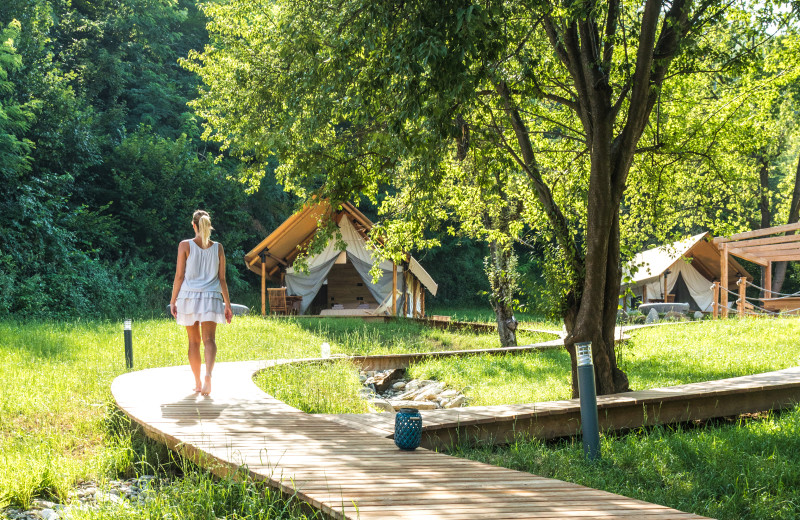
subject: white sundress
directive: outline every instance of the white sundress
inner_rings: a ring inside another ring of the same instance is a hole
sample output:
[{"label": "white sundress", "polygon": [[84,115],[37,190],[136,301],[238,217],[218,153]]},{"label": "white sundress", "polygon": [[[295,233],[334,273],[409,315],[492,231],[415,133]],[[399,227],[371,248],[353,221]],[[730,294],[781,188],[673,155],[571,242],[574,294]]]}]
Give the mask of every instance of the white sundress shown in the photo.
[{"label": "white sundress", "polygon": [[194,240],[190,240],[190,251],[186,261],[185,276],[178,295],[176,299],[177,317],[176,321],[178,325],[191,326],[198,322],[208,322],[225,323],[224,305],[219,278],[219,246],[217,241],[205,250],[198,246]]}]

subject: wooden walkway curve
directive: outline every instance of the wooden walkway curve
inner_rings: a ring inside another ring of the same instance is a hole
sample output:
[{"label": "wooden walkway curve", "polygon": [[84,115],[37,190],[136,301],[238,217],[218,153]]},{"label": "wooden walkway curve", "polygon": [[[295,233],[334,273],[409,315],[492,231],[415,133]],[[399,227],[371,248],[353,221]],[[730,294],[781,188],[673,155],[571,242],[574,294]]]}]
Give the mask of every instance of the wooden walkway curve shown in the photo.
[{"label": "wooden walkway curve", "polygon": [[304,413],[264,393],[252,382],[252,376],[259,370],[281,361],[217,363],[212,397],[204,398],[190,392],[193,379],[187,366],[150,369],[125,374],[115,379],[111,389],[118,406],[151,436],[220,475],[246,470],[252,479],[263,480],[335,518],[386,519],[490,519],[532,518],[541,519],[684,519],[701,517],[657,505],[573,484],[454,457],[422,449],[411,452],[399,451],[391,440]]}]

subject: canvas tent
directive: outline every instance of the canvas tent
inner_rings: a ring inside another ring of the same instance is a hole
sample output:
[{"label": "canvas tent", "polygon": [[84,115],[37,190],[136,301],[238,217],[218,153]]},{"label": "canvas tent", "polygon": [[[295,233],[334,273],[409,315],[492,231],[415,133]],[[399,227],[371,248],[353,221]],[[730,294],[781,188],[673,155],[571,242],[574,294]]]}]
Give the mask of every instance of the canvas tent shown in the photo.
[{"label": "canvas tent", "polygon": [[[713,298],[712,283],[721,279],[720,254],[719,249],[709,242],[709,233],[706,232],[666,245],[644,251],[636,255],[623,269],[623,293],[626,288],[631,288],[634,296],[644,303],[655,301],[665,301],[665,291],[671,301],[689,303],[691,309],[706,312],[712,312]],[[727,287],[735,292],[739,274],[752,280],[752,276],[739,264],[730,257],[729,261]]]},{"label": "canvas tent", "polygon": [[[262,300],[264,283],[268,280],[286,287],[288,294],[301,297],[301,312],[352,314],[394,314],[415,317],[424,315],[425,289],[435,296],[438,286],[417,261],[409,255],[401,266],[387,260],[379,261],[368,246],[367,235],[373,224],[351,204],[346,203],[335,209],[326,203],[309,204],[288,219],[245,256],[245,262],[250,269],[262,276]],[[319,220],[329,216],[336,224],[341,235],[341,243],[331,239],[322,252],[308,258],[306,271],[295,267],[294,263],[303,248],[309,244],[317,231]],[[377,261],[382,277],[374,283],[370,271]],[[342,243],[346,246],[342,251],[339,247]]]}]

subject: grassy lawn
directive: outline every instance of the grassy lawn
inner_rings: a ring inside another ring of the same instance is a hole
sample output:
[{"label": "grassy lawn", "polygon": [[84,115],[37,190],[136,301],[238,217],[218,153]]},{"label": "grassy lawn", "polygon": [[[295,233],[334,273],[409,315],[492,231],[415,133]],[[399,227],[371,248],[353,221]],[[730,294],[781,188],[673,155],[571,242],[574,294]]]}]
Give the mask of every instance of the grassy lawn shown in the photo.
[{"label": "grassy lawn", "polygon": [[454,450],[453,455],[579,484],[721,520],[792,520],[800,517],[800,409],[729,424],[719,421],[694,427],[678,426],[642,430],[619,436],[605,436],[601,439],[602,459],[591,463],[585,460],[580,439],[549,443],[524,439],[505,447],[461,447]]},{"label": "grassy lawn", "polygon": [[[637,390],[740,376],[800,365],[800,319],[749,319],[745,320],[711,321],[631,330],[632,339],[618,347],[619,365],[628,375],[632,389]],[[412,377],[439,379],[454,388],[464,389],[471,405],[511,404],[571,398],[569,356],[563,349],[531,354],[437,359],[418,363],[408,371]]]},{"label": "grassy lawn", "polygon": [[[144,506],[125,507],[109,505],[104,510],[83,512],[73,518],[306,518],[300,510],[254,484],[220,482],[133,433],[114,410],[109,390],[112,379],[125,371],[121,322],[36,322],[0,321],[0,505],[26,506],[33,497],[64,499],[77,482],[158,473],[162,476],[158,497]],[[546,445],[522,441],[507,449],[463,449],[460,454],[574,481],[586,473],[584,484],[720,518],[793,518],[799,515],[797,446],[799,411],[745,423],[692,429],[657,429],[604,440],[604,460],[594,467],[583,463],[579,444]],[[636,331],[633,340],[620,349],[621,364],[636,389],[746,374],[798,365],[800,319],[714,322]],[[334,353],[360,354],[496,347],[494,335],[450,332],[422,328],[409,323],[371,324],[350,320],[265,320],[245,316],[218,330],[219,361],[319,356],[321,342],[330,342]],[[475,357],[418,364],[412,369],[417,375],[438,377],[454,386],[466,387],[475,404],[524,400],[568,398],[568,357],[560,350],[521,356]],[[134,368],[187,364],[185,330],[164,319],[134,322]],[[327,385],[307,394],[326,394],[319,412],[331,406],[360,406],[347,400],[358,386],[353,367],[344,362],[331,364],[322,378],[312,365],[287,374],[269,370],[286,394],[278,397],[291,401],[291,381],[315,379]],[[535,335],[521,337],[521,342],[535,342],[551,338]],[[741,509],[749,502],[761,504],[750,512]],[[698,495],[696,506],[686,497]],[[317,401],[306,398],[310,409]]]}]

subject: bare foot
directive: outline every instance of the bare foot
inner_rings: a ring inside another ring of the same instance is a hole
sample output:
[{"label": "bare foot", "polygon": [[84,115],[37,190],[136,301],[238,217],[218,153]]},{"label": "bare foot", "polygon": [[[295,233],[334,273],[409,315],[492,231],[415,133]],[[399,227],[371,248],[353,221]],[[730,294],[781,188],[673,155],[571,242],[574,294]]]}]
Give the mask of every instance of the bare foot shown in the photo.
[{"label": "bare foot", "polygon": [[211,390],[211,376],[205,376],[205,382],[202,387],[201,392],[202,396],[207,396],[210,394]]},{"label": "bare foot", "polygon": [[202,391],[202,387],[200,383],[198,382],[193,390],[194,393],[199,393]]}]

